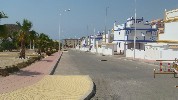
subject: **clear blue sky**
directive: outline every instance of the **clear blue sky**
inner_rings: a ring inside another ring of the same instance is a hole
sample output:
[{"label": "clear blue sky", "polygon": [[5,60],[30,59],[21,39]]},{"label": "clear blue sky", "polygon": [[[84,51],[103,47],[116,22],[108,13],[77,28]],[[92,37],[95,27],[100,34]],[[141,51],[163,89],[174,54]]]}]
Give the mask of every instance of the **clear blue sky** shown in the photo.
[{"label": "clear blue sky", "polygon": [[[128,17],[134,16],[134,0],[0,0],[0,11],[2,11],[10,17],[6,19],[2,19],[0,24],[15,24],[17,20],[21,23],[24,18],[30,20],[33,24],[33,29],[39,33],[43,33],[47,34],[53,39],[58,39],[59,27],[59,22],[61,23],[62,33],[62,38],[74,38],[75,36],[78,38],[82,36],[86,36],[93,33],[94,28],[98,31],[104,31],[105,23],[105,19],[106,7],[110,7],[108,9],[107,24],[107,29],[109,29],[113,28],[113,23],[116,21],[120,23],[121,24],[125,22]],[[136,6],[137,10],[137,14],[139,18],[144,17],[145,21],[149,21],[154,19],[163,18],[164,16],[164,9],[170,10],[178,8],[178,0],[137,0]],[[70,8],[72,10],[69,12],[62,12],[61,20],[63,21],[59,21],[59,17],[60,13],[59,9],[63,11]],[[87,25],[88,27],[88,33],[87,30]]]}]

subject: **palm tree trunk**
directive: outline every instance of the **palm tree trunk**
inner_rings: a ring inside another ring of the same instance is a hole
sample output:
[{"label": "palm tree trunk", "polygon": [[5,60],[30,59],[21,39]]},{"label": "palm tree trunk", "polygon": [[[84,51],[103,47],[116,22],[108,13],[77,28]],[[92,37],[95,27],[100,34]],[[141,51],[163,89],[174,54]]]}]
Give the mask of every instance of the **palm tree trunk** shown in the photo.
[{"label": "palm tree trunk", "polygon": [[22,39],[21,44],[21,48],[20,57],[18,58],[24,58],[25,60],[25,43],[24,39]]},{"label": "palm tree trunk", "polygon": [[35,44],[33,39],[33,49],[34,51]]},{"label": "palm tree trunk", "polygon": [[30,41],[30,49],[31,51],[31,46],[32,44],[30,39]]}]

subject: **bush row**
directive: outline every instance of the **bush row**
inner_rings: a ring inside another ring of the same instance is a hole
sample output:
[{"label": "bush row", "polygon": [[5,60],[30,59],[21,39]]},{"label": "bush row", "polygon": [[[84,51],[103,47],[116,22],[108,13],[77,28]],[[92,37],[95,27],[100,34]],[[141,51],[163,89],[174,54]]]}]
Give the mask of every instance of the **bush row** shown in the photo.
[{"label": "bush row", "polygon": [[38,56],[29,58],[26,62],[22,62],[17,64],[18,65],[6,66],[5,69],[0,69],[0,74],[3,76],[7,76],[10,74],[8,73],[13,73],[18,71],[22,68],[26,67],[30,65],[36,61],[38,61],[42,59],[43,57],[44,59],[44,55],[40,55]]},{"label": "bush row", "polygon": [[50,50],[52,51],[48,51],[44,52],[46,53],[46,55],[50,56],[54,53],[58,51],[54,51]]}]

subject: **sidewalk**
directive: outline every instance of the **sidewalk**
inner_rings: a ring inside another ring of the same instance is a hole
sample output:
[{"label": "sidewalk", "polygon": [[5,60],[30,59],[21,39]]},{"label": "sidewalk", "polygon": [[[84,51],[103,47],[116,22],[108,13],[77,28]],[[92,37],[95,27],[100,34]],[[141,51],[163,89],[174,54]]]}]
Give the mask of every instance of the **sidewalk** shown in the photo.
[{"label": "sidewalk", "polygon": [[5,77],[0,78],[0,100],[13,99],[27,99],[32,100],[32,99],[36,100],[47,99],[59,100],[72,99],[76,100],[85,98],[89,95],[93,88],[93,84],[92,81],[89,76],[63,76],[51,75],[49,74],[53,74],[55,68],[62,55],[62,53],[61,52],[57,52],[51,56],[45,58],[27,67],[20,70],[20,72],[16,73],[16,74]]}]

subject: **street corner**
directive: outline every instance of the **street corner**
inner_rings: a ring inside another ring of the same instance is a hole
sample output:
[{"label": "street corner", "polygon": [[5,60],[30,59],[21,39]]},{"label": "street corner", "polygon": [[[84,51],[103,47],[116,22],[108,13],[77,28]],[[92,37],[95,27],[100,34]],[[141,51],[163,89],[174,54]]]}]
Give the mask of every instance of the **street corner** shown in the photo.
[{"label": "street corner", "polygon": [[86,75],[87,76],[81,76],[77,75],[71,76],[53,75],[46,75],[43,79],[36,83],[30,86],[25,87],[11,92],[0,94],[0,100],[4,100],[8,99],[9,100],[14,99],[19,100],[23,99],[32,100],[42,100],[46,99],[59,100],[82,100],[87,98],[88,99],[92,93],[93,89],[93,83],[90,77]]},{"label": "street corner", "polygon": [[95,88],[96,88],[94,83],[90,77],[89,75],[87,75],[82,77],[85,77],[86,81],[87,79],[89,83],[88,86],[90,87],[86,90],[86,94],[81,98],[82,100],[86,99],[84,100],[89,100],[91,98],[95,95]]}]

